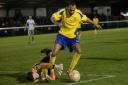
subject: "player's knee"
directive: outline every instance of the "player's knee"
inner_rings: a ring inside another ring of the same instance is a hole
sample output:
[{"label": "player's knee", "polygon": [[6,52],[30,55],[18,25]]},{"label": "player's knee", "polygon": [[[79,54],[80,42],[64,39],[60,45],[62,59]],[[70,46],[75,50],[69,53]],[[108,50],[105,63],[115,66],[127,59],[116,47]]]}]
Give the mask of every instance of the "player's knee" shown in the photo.
[{"label": "player's knee", "polygon": [[81,50],[77,50],[77,53],[80,54],[81,54]]},{"label": "player's knee", "polygon": [[78,54],[81,54],[81,51],[78,51]]},{"label": "player's knee", "polygon": [[55,57],[56,55],[55,51],[54,53],[53,51],[51,54],[51,57]]}]

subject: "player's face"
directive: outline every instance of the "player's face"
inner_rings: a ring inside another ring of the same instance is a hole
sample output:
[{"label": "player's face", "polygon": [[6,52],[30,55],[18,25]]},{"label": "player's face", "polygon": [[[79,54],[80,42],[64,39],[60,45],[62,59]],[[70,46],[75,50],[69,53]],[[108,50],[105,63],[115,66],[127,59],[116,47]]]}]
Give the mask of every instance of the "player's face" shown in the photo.
[{"label": "player's face", "polygon": [[68,8],[69,15],[70,13],[71,15],[74,14],[74,13],[76,9],[76,5],[69,5]]},{"label": "player's face", "polygon": [[32,16],[29,16],[29,19],[32,19]]}]

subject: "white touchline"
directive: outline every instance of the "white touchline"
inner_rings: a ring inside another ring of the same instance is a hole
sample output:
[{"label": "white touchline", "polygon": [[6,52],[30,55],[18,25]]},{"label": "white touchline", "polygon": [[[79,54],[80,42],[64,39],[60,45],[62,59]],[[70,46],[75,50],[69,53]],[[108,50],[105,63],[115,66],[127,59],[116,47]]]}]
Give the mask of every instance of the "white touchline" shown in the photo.
[{"label": "white touchline", "polygon": [[[86,83],[98,80],[109,78],[116,77],[115,75],[97,75],[95,73],[94,76],[103,76],[103,77],[91,79],[87,80],[82,80],[84,81],[77,82],[66,84],[67,85],[71,85],[83,83]],[[94,74],[89,74],[89,75],[93,75]]]},{"label": "white touchline", "polygon": [[[100,78],[88,79],[90,80],[85,80],[78,82],[70,83],[65,85],[73,85],[82,83],[86,83],[98,80],[109,78],[116,77],[116,75],[105,75],[91,74],[87,74],[87,76],[98,76]],[[6,74],[19,73],[26,73],[28,71],[0,71],[0,74]],[[65,75],[67,74],[62,74]]]},{"label": "white touchline", "polygon": [[27,73],[24,71],[0,71],[0,74],[6,74],[19,73]]},{"label": "white touchline", "polygon": [[115,77],[115,75],[110,75],[102,74],[98,75],[100,74],[87,74],[87,76],[103,76],[101,77],[110,76]]}]

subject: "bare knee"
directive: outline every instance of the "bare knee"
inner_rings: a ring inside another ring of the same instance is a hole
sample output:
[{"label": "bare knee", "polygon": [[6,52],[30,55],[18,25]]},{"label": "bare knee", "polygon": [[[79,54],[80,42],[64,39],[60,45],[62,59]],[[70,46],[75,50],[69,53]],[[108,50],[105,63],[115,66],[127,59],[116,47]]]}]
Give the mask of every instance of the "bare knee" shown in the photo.
[{"label": "bare knee", "polygon": [[51,52],[50,55],[51,57],[55,57],[57,53],[55,52]]},{"label": "bare knee", "polygon": [[76,50],[77,53],[80,54],[81,54],[81,49]]},{"label": "bare knee", "polygon": [[79,54],[81,54],[81,49],[79,48],[78,47],[75,51]]},{"label": "bare knee", "polygon": [[55,44],[53,50],[52,48],[52,52],[50,54],[51,57],[55,57],[59,51],[61,47],[61,45],[59,44]]},{"label": "bare knee", "polygon": [[79,54],[81,54],[81,49],[80,44],[76,44],[74,45],[75,51]]}]

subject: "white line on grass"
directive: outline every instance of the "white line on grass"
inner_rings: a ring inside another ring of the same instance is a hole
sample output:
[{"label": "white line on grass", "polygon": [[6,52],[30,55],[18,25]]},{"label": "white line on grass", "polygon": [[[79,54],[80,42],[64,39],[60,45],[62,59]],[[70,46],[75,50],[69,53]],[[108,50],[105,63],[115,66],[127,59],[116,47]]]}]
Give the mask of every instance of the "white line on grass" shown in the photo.
[{"label": "white line on grass", "polygon": [[106,75],[100,74],[101,75],[97,74],[87,74],[87,76],[103,76],[101,77],[110,76],[115,77],[115,75],[108,75],[104,74]]},{"label": "white line on grass", "polygon": [[99,78],[97,78],[86,80],[82,80],[84,81],[77,82],[66,84],[67,85],[73,85],[82,83],[86,83],[95,81],[104,79],[108,78],[117,77],[114,75],[99,75],[93,74],[95,75],[92,74],[87,75],[90,76],[103,76]]},{"label": "white line on grass", "polygon": [[[66,84],[67,85],[73,85],[78,84],[91,82],[95,81],[109,78],[116,77],[115,75],[105,75],[91,74],[86,75],[89,76],[97,76],[101,78],[97,78],[86,80],[82,80],[84,81],[77,82]],[[19,73],[26,73],[28,71],[0,71],[0,74],[6,74]]]},{"label": "white line on grass", "polygon": [[0,71],[0,74],[6,74],[19,73],[27,73],[24,71]]}]

